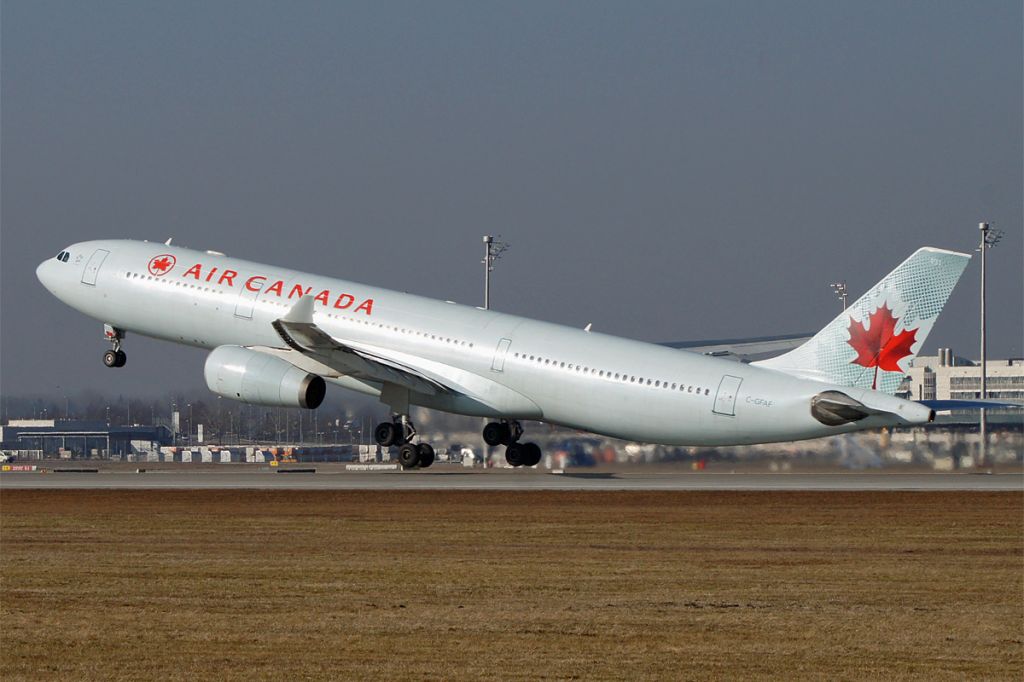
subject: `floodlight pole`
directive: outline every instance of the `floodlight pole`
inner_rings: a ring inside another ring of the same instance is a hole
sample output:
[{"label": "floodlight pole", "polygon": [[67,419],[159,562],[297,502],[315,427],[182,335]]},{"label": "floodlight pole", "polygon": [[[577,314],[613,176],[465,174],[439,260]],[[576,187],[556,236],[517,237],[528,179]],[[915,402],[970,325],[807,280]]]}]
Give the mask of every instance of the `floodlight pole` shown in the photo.
[{"label": "floodlight pole", "polygon": [[987,360],[986,327],[986,253],[988,245],[988,237],[990,226],[986,223],[979,223],[981,238],[979,249],[981,253],[981,275],[980,298],[980,342],[981,386],[980,397],[984,400],[987,396],[986,378]]},{"label": "floodlight pole", "polygon": [[[987,354],[986,331],[986,251],[996,245],[1003,236],[1003,231],[998,229],[992,229],[988,223],[983,222],[978,225],[981,237],[979,247],[981,258],[980,309],[980,400],[987,400]],[[983,407],[980,411],[979,432],[980,438],[979,459],[978,466],[984,465],[987,460],[987,424],[986,411]]]},{"label": "floodlight pole", "polygon": [[495,261],[499,259],[502,253],[509,248],[509,244],[496,239],[490,235],[482,236],[485,247],[485,256],[483,260],[485,276],[484,281],[484,302],[483,309],[488,310],[490,298],[490,274],[493,270],[493,265]]},{"label": "floodlight pole", "polygon": [[[490,275],[493,270],[493,264],[510,245],[496,239],[491,235],[484,235],[483,240],[485,248],[485,254],[482,262],[484,266],[484,302],[483,309],[489,310],[490,304]],[[488,447],[484,441],[481,446],[481,451],[482,455],[481,460],[482,465],[486,468]]]},{"label": "floodlight pole", "polygon": [[492,256],[491,247],[493,243],[493,236],[487,235],[482,238],[485,246],[485,257],[483,262],[485,266],[484,291],[484,303],[483,307],[485,310],[489,309],[490,287],[490,274],[492,270]]},{"label": "floodlight pole", "polygon": [[[979,224],[981,239],[979,248],[981,256],[980,307],[980,364],[981,368],[980,381],[980,396],[983,401],[987,396],[987,355],[986,332],[986,253],[988,246],[988,237],[990,226],[984,222]],[[978,466],[984,466],[987,456],[987,421],[985,409],[983,407],[979,413],[979,457]]]}]

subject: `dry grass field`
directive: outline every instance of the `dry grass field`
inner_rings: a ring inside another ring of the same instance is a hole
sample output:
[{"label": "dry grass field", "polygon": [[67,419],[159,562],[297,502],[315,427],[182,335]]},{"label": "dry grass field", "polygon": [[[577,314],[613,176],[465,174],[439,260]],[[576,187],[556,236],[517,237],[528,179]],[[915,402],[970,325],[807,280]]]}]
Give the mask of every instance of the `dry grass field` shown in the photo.
[{"label": "dry grass field", "polygon": [[5,680],[70,679],[687,679],[752,677],[854,679],[1012,679],[1024,676],[1024,493],[558,492],[4,491],[0,500],[0,678]]}]

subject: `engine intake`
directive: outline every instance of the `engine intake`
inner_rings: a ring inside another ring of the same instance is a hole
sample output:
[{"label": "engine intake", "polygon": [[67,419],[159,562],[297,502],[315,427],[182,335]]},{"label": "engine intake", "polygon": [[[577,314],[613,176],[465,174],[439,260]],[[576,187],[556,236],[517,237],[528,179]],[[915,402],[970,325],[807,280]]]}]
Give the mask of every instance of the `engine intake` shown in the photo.
[{"label": "engine intake", "polygon": [[220,346],[212,351],[206,361],[204,369],[205,380],[210,390],[218,395],[247,403],[271,406],[298,407],[314,409],[320,406],[326,394],[326,383],[322,377],[302,370],[279,357],[238,346]]}]

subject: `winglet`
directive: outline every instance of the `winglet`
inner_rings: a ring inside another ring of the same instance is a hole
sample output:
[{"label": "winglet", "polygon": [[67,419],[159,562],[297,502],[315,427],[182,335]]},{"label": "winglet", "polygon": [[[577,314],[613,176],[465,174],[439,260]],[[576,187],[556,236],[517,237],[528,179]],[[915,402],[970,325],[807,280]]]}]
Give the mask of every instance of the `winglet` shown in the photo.
[{"label": "winglet", "polygon": [[313,313],[315,298],[313,295],[308,294],[301,297],[300,299],[281,320],[285,322],[294,323],[298,323],[313,324]]}]

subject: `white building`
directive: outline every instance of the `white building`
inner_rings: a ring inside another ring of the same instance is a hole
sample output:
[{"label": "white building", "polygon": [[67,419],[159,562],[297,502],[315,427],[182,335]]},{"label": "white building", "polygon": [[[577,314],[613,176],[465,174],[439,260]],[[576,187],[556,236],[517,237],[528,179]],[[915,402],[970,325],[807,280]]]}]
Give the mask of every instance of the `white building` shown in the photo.
[{"label": "white building", "polygon": [[[907,379],[901,387],[900,395],[916,400],[978,399],[982,397],[980,392],[981,367],[976,362],[955,356],[949,348],[939,348],[937,356],[919,356],[913,360]],[[1009,399],[1024,400],[1024,358],[987,360],[987,397],[993,399]]]}]

